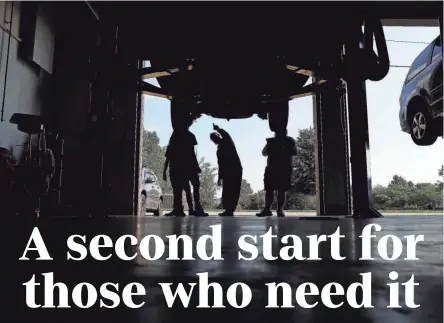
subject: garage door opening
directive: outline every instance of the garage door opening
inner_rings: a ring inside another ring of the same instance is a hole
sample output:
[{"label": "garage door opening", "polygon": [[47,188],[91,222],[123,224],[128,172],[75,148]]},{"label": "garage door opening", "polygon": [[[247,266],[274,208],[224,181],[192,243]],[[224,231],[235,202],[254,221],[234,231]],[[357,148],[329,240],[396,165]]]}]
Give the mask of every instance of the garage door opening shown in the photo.
[{"label": "garage door opening", "polygon": [[[201,203],[205,211],[211,215],[216,215],[224,211],[221,199],[222,191],[222,186],[218,186],[218,170],[217,147],[210,138],[210,134],[215,131],[214,125],[218,126],[229,133],[235,144],[243,169],[241,191],[235,215],[254,215],[263,209],[265,204],[264,175],[267,159],[261,154],[267,139],[275,135],[270,129],[268,120],[264,120],[255,115],[249,118],[227,120],[203,115],[191,124],[190,130],[196,138],[197,144],[195,150],[201,171],[200,178],[200,189]],[[142,158],[142,184],[140,200],[146,205],[146,211],[140,213],[149,216],[164,215],[173,210],[173,199],[172,188],[168,173],[164,181],[164,174],[165,152],[173,130],[171,123],[171,101],[167,99],[143,94],[143,145],[141,150]],[[293,173],[291,178],[292,188],[288,191],[285,209],[289,214],[316,214],[315,149],[316,138],[313,123],[313,100],[311,96],[290,101],[289,116],[287,131],[289,136],[295,140],[298,150],[298,155],[293,158]],[[182,200],[185,213],[190,213],[186,195],[184,191]],[[152,85],[161,87],[155,78],[148,81]],[[272,209],[276,211],[276,198]],[[145,61],[144,66],[150,66],[149,61]],[[193,189],[190,184],[191,196]]]}]

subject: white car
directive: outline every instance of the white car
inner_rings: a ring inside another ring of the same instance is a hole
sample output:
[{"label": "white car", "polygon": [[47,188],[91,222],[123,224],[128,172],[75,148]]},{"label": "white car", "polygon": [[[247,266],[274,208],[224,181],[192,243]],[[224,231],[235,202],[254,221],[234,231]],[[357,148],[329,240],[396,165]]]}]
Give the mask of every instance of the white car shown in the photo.
[{"label": "white car", "polygon": [[163,216],[163,198],[162,189],[156,176],[153,172],[143,167],[142,173],[143,179],[141,193],[141,206],[142,212],[145,210],[144,216],[148,212],[152,213],[156,216]]}]

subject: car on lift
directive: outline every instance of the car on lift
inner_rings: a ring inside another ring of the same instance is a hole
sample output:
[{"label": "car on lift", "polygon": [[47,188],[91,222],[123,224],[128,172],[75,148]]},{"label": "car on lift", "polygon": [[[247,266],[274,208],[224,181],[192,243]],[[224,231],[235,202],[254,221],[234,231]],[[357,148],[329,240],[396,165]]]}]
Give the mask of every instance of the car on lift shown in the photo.
[{"label": "car on lift", "polygon": [[155,216],[163,216],[163,196],[162,189],[156,175],[150,170],[144,167],[142,171],[143,177],[143,182],[141,192],[141,207],[142,213],[143,211],[145,216],[147,212],[152,212]]},{"label": "car on lift", "polygon": [[410,134],[413,141],[416,145],[423,146],[433,145],[439,136],[443,137],[443,63],[441,38],[437,37],[434,41],[429,44],[417,57],[412,64],[404,82],[400,97],[400,107],[399,118],[402,131]]},{"label": "car on lift", "polygon": [[[331,10],[319,11],[319,6],[313,5],[317,21],[327,27],[306,28],[312,19],[307,16],[294,19],[295,12],[287,9],[278,9],[268,5],[262,8],[256,7],[252,16],[250,7],[241,5],[235,9],[227,7],[209,7],[197,5],[174,10],[169,7],[158,6],[153,10],[139,8],[131,12],[133,19],[129,22],[128,31],[132,32],[127,41],[141,60],[150,62],[149,67],[144,66],[139,69],[138,88],[144,94],[165,98],[171,101],[170,111],[172,128],[176,130],[187,124],[190,117],[195,120],[203,115],[227,120],[257,117],[268,122],[270,130],[274,132],[286,129],[288,124],[289,101],[322,92],[342,93],[345,89],[344,82],[353,77],[365,80],[380,81],[389,71],[389,60],[382,25],[375,8],[351,18],[347,11],[341,10],[332,15]],[[148,19],[153,26],[158,26],[157,31],[147,33],[143,22]],[[154,77],[159,86],[146,82]],[[353,49],[345,51],[347,46],[357,47],[359,55]],[[308,4],[304,4],[304,11],[309,12]],[[374,51],[373,38],[376,45],[378,55]],[[245,16],[250,21],[246,25]]]}]

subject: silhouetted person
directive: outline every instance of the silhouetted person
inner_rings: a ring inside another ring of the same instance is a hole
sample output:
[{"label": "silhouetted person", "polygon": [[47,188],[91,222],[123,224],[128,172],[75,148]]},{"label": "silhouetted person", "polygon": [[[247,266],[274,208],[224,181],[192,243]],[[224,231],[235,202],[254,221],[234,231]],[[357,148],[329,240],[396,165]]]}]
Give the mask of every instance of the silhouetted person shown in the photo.
[{"label": "silhouetted person", "polygon": [[[165,154],[166,158],[163,177],[166,181],[166,173],[169,166],[170,179],[173,189],[173,211],[165,215],[168,216],[185,216],[182,201],[182,193],[184,190],[188,194],[190,181],[193,186],[194,203],[195,205],[194,216],[208,216],[203,211],[200,202],[200,189],[199,174],[201,170],[198,163],[194,148],[197,144],[196,137],[188,130],[192,122],[191,119],[186,123],[174,130],[170,140]],[[187,196],[188,203],[190,201]]]},{"label": "silhouetted person", "polygon": [[275,138],[267,138],[267,143],[262,152],[263,156],[267,156],[267,164],[264,176],[264,188],[266,193],[265,200],[265,207],[263,211],[257,214],[257,216],[271,216],[272,214],[271,208],[274,201],[274,195],[276,190],[278,194],[277,216],[285,216],[283,209],[286,201],[286,192],[291,188],[292,166],[292,156],[297,154],[296,144],[295,140],[287,135],[287,131],[283,129],[283,131],[275,133]]},{"label": "silhouetted person", "polygon": [[218,146],[217,151],[218,164],[219,168],[218,185],[223,185],[222,198],[222,204],[225,210],[226,211],[220,214],[222,216],[233,216],[237,206],[240,194],[242,179],[242,166],[234,143],[231,137],[227,132],[216,125],[214,125],[214,130],[218,131],[211,133],[210,137],[213,142]]}]

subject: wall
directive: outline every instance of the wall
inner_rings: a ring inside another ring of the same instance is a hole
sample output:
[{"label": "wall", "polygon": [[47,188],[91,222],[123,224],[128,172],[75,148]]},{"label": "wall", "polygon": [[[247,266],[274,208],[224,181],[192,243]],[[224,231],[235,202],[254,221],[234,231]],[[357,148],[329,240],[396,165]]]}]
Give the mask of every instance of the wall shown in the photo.
[{"label": "wall", "polygon": [[[21,59],[18,55],[18,48],[19,42],[11,37],[10,42],[9,59],[7,71],[6,70],[6,65],[8,54],[8,34],[0,28],[0,107],[3,102],[3,98],[5,83],[5,74],[7,73],[3,120],[0,124],[0,146],[11,150],[16,158],[20,158],[24,148],[17,145],[23,145],[27,138],[27,135],[17,130],[16,125],[9,123],[9,120],[14,112],[29,114],[40,115],[45,111],[45,93],[47,93],[50,82],[51,76],[39,68],[34,64]],[[21,14],[21,3],[15,1],[14,5],[12,23],[12,34],[19,37],[19,30]],[[0,23],[5,26],[8,26],[7,21],[9,21],[12,6],[12,2],[0,2]],[[46,32],[50,32],[47,28]]]},{"label": "wall", "polygon": [[[68,208],[67,212],[76,215],[106,212],[113,215],[130,215],[137,214],[137,200],[139,183],[138,154],[140,143],[137,139],[140,135],[140,111],[137,107],[139,102],[136,85],[136,75],[138,60],[134,56],[127,52],[124,40],[119,41],[116,54],[116,36],[115,21],[101,17],[100,24],[92,19],[93,15],[84,10],[87,6],[80,6],[75,3],[62,16],[56,40],[56,49],[54,75],[55,81],[54,109],[53,114],[58,122],[59,130],[65,141],[62,195],[62,205]],[[89,116],[97,117],[97,121],[88,125],[87,120]],[[119,26],[119,36],[126,32],[123,26]]]},{"label": "wall", "polygon": [[[39,6],[34,26],[28,14],[34,10],[27,5],[16,1],[13,12],[12,35],[23,38],[20,47],[18,41],[11,37],[5,96],[4,121],[0,123],[0,146],[11,150],[16,158],[20,159],[23,152],[23,145],[28,135],[17,130],[17,125],[8,122],[14,113],[21,113],[44,116],[51,124],[51,128],[61,134],[65,141],[63,165],[62,204],[71,205],[71,197],[76,197],[89,178],[81,177],[82,169],[79,161],[84,160],[84,143],[81,138],[84,131],[90,105],[91,68],[89,63],[94,45],[95,38],[92,26],[94,19],[85,3],[45,3]],[[2,102],[8,49],[8,33],[0,29],[0,107]],[[11,11],[11,2],[0,2],[0,23],[7,26]],[[29,36],[35,33],[36,37],[29,42]],[[22,22],[27,22],[27,26],[23,26]]]},{"label": "wall", "polygon": [[66,3],[60,2],[56,7],[58,21],[54,57],[54,92],[52,96],[52,116],[57,129],[64,141],[64,150],[61,199],[62,206],[67,208],[68,213],[72,211],[76,215],[80,215],[81,209],[88,206],[88,188],[93,181],[92,175],[101,176],[97,169],[91,176],[88,163],[90,159],[88,148],[86,128],[88,116],[91,110],[90,98],[95,86],[91,63],[93,59],[97,35],[95,31],[96,23],[86,4],[79,2]]},{"label": "wall", "polygon": [[[100,26],[86,4],[81,2],[61,3],[54,2],[44,4],[50,27],[45,20],[37,18],[35,29],[28,13],[34,9],[23,3],[14,3],[13,34],[29,40],[28,34],[37,34],[35,41],[21,43],[20,47],[15,39],[11,37],[6,91],[4,121],[0,123],[0,146],[11,149],[17,158],[21,157],[23,147],[17,147],[25,142],[27,135],[19,131],[8,121],[15,112],[44,116],[50,123],[50,129],[59,133],[64,140],[64,147],[61,201],[63,214],[72,211],[76,215],[84,212],[88,213],[100,203],[100,194],[109,214],[136,214],[139,178],[138,161],[140,126],[140,111],[136,84],[137,58],[125,51],[125,43],[120,44],[118,55],[101,68],[104,62],[97,45]],[[0,30],[0,101],[2,97],[8,44],[8,34]],[[11,7],[10,3],[0,2],[0,20],[3,24]],[[102,116],[96,126],[88,129],[87,120],[91,113]],[[103,99],[112,83],[112,102]],[[116,83],[110,81],[114,78],[102,78],[107,74],[117,74]],[[35,62],[22,60],[24,54]],[[22,16],[29,28],[20,24]],[[102,72],[100,78],[92,72],[98,70]],[[102,149],[104,160],[98,160],[99,154]],[[114,31],[109,37],[117,37]]]}]

